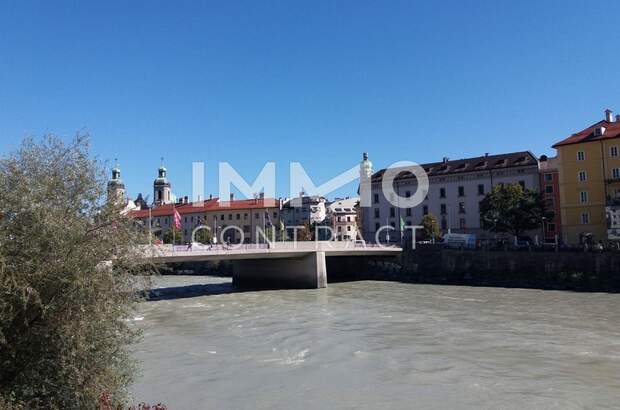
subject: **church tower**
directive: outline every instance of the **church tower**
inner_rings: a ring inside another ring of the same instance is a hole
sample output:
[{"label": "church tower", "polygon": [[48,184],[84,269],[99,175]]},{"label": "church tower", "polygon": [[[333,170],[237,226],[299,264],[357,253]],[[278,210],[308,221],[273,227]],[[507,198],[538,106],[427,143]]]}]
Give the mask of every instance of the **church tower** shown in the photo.
[{"label": "church tower", "polygon": [[171,185],[167,178],[167,170],[163,164],[163,157],[162,162],[158,170],[158,176],[154,182],[154,205],[157,206],[166,204],[171,203]]},{"label": "church tower", "polygon": [[120,176],[121,174],[120,168],[118,163],[115,159],[115,165],[112,169],[112,177],[109,181],[107,185],[107,195],[108,201],[114,203],[118,205],[125,205],[125,186]]},{"label": "church tower", "polygon": [[371,184],[372,176],[374,171],[372,162],[368,159],[368,153],[364,152],[362,161],[360,163],[360,186],[359,190],[360,198],[360,205],[363,207],[371,207]]}]

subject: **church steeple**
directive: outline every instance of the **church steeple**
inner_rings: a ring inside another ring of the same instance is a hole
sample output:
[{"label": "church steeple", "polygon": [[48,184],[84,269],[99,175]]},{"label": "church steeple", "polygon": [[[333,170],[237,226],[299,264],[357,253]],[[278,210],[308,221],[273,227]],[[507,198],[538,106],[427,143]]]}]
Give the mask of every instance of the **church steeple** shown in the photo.
[{"label": "church steeple", "polygon": [[160,166],[158,169],[158,176],[155,180],[153,185],[154,193],[154,203],[156,206],[171,203],[171,185],[167,178],[167,170],[163,163],[163,158],[162,156]]},{"label": "church steeple", "polygon": [[112,170],[112,176],[107,185],[107,195],[108,201],[113,202],[117,204],[124,204],[125,200],[125,186],[121,178],[121,172],[119,164],[117,159],[115,159],[115,164]]}]

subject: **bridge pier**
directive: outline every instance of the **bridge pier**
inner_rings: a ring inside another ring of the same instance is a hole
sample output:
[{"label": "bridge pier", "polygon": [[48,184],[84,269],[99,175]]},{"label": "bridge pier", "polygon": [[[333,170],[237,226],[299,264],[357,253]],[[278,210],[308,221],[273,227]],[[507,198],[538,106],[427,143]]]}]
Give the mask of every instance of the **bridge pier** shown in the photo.
[{"label": "bridge pier", "polygon": [[290,258],[247,259],[233,260],[233,285],[243,287],[268,288],[325,288],[327,284],[327,275],[325,251],[314,251],[300,257]]}]

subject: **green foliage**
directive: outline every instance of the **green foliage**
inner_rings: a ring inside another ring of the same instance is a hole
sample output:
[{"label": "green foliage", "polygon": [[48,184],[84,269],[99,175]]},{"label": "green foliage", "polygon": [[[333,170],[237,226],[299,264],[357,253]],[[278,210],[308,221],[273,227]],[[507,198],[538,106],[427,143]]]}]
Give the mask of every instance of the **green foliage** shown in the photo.
[{"label": "green foliage", "polygon": [[211,231],[208,229],[204,228],[197,231],[196,232],[194,238],[196,242],[203,244],[208,244],[212,243],[213,236]]},{"label": "green foliage", "polygon": [[69,144],[49,135],[39,144],[27,138],[17,151],[0,160],[0,403],[22,403],[27,409],[94,409],[102,392],[107,391],[114,403],[123,403],[126,397],[126,388],[132,380],[133,365],[125,346],[136,340],[137,333],[128,320],[132,315],[136,300],[132,274],[140,272],[140,267],[133,262],[131,244],[139,241],[130,221],[119,213],[120,208],[105,203],[105,175],[100,164],[89,157],[87,137],[79,136]]},{"label": "green foliage", "polygon": [[483,229],[498,233],[509,233],[513,235],[518,236],[529,230],[539,228],[542,224],[543,217],[550,217],[549,213],[545,211],[542,197],[539,193],[529,190],[525,190],[518,184],[509,184],[505,185],[496,185],[485,197],[480,204],[480,212]]},{"label": "green foliage", "polygon": [[182,241],[182,236],[180,230],[173,229],[169,229],[163,234],[163,238],[162,239],[164,244],[178,244]]},{"label": "green foliage", "polygon": [[434,215],[429,213],[429,214],[423,216],[421,224],[423,226],[423,230],[424,238],[427,240],[434,238],[437,240],[441,238],[441,233],[437,219]]}]

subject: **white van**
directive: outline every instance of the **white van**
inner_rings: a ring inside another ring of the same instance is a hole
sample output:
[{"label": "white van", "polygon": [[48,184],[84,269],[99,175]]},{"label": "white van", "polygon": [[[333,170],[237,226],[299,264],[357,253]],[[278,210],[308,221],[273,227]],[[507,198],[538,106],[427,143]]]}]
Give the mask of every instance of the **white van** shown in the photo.
[{"label": "white van", "polygon": [[472,249],[476,248],[476,235],[472,234],[458,234],[450,233],[444,235],[442,239],[441,243],[444,247],[453,248],[467,248]]}]

